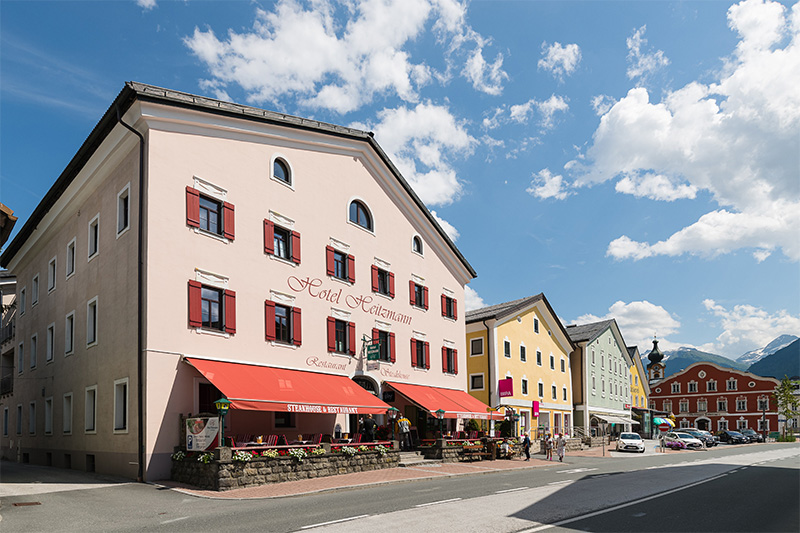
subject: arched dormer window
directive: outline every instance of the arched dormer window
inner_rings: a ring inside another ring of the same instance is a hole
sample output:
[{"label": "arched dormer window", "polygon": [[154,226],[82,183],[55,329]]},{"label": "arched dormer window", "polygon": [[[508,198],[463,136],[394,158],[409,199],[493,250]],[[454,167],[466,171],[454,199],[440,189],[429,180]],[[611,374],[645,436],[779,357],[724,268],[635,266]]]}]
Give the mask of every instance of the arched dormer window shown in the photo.
[{"label": "arched dormer window", "polygon": [[373,231],[373,223],[371,215],[369,211],[364,204],[359,201],[355,200],[351,202],[349,212],[349,220],[369,231]]},{"label": "arched dormer window", "polygon": [[414,236],[412,242],[412,251],[420,255],[423,255],[423,246],[421,238],[418,236]]},{"label": "arched dormer window", "polygon": [[277,180],[285,183],[291,186],[292,182],[292,179],[288,164],[283,160],[279,158],[275,158],[273,165],[273,178]]}]

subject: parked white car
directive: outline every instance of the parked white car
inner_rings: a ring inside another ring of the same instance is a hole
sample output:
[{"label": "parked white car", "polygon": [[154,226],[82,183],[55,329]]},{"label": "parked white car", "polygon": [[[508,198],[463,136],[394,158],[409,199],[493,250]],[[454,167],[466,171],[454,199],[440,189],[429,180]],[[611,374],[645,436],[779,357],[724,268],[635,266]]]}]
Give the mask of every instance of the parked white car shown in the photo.
[{"label": "parked white car", "polygon": [[697,449],[704,449],[703,442],[690,434],[681,432],[673,432],[667,433],[666,438],[666,443],[675,442],[680,442],[684,444],[686,448]]},{"label": "parked white car", "polygon": [[617,441],[616,450],[619,451],[632,451],[640,453],[644,453],[645,449],[645,446],[641,436],[635,433],[622,433]]}]

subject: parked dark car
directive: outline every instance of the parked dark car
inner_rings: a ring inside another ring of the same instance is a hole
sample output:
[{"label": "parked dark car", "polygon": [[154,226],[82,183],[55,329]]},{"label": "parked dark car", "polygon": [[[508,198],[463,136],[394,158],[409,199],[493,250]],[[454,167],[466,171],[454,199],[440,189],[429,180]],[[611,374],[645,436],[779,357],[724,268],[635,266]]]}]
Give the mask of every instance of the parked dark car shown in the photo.
[{"label": "parked dark car", "polygon": [[749,439],[750,442],[764,442],[763,435],[754,431],[753,429],[748,428],[740,431],[742,435]]},{"label": "parked dark car", "polygon": [[709,438],[711,443],[706,445],[709,446],[714,446],[719,445],[720,441],[719,437],[712,435],[709,431],[703,430],[696,430]]},{"label": "parked dark car", "polygon": [[736,431],[725,430],[727,431],[722,431],[717,434],[721,442],[732,444],[745,444],[749,443],[749,439],[740,433]]},{"label": "parked dark car", "polygon": [[712,447],[716,445],[714,437],[709,433],[705,433],[699,430],[693,429],[680,429],[681,432],[688,433],[699,440],[703,443],[705,447]]}]

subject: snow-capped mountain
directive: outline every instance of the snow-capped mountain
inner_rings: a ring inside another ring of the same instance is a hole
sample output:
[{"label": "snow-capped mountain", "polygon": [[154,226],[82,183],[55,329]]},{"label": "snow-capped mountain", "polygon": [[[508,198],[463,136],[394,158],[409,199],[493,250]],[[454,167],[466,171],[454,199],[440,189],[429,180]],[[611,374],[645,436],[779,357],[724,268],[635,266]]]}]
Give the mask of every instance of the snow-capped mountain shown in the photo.
[{"label": "snow-capped mountain", "polygon": [[748,366],[770,355],[787,346],[799,338],[794,335],[781,335],[762,348],[750,351],[735,360]]}]

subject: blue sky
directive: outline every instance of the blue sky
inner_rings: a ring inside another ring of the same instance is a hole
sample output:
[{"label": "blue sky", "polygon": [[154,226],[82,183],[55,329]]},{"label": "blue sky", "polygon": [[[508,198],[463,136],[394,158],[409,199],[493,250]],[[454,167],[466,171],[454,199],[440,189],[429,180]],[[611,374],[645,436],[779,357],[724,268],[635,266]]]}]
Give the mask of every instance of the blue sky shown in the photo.
[{"label": "blue sky", "polygon": [[666,349],[689,345],[734,358],[785,333],[800,335],[800,17],[800,6],[787,2],[556,2],[427,0],[234,2],[187,1],[28,2],[0,1],[0,198],[24,223],[126,81],[133,80],[371,130],[477,271],[468,293],[468,306],[488,305],[543,292],[566,324],[616,317],[627,342],[647,351],[654,333]]}]

